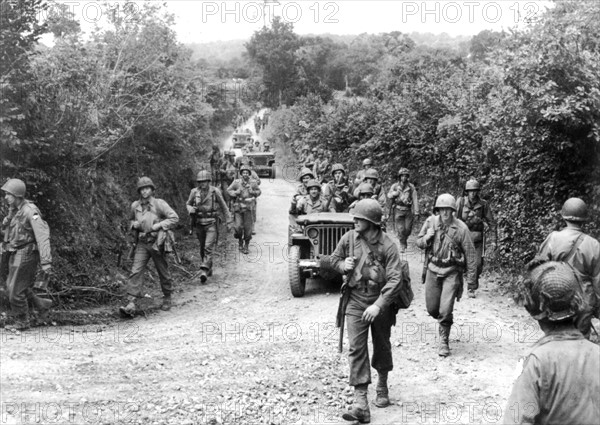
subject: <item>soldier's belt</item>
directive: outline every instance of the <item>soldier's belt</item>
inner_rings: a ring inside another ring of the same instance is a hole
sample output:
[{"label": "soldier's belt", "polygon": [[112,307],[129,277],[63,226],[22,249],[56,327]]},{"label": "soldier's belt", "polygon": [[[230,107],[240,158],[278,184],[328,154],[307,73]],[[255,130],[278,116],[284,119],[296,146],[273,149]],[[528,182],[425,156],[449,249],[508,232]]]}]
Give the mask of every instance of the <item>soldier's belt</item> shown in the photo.
[{"label": "soldier's belt", "polygon": [[157,232],[150,232],[146,233],[140,233],[138,237],[138,241],[142,243],[149,244],[151,244],[155,242],[157,238]]},{"label": "soldier's belt", "polygon": [[464,260],[459,260],[454,257],[443,259],[440,258],[435,256],[431,256],[430,261],[431,263],[438,267],[443,267],[464,266],[465,264]]}]

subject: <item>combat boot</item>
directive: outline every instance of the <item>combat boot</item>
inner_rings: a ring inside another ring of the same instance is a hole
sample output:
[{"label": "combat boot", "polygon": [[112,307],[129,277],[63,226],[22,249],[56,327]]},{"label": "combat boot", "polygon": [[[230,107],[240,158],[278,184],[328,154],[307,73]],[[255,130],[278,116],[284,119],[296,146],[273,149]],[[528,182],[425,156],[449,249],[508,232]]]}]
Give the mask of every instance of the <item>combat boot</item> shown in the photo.
[{"label": "combat boot", "polygon": [[171,295],[165,295],[163,298],[161,308],[161,310],[166,311],[170,310],[172,305],[172,302]]},{"label": "combat boot", "polygon": [[450,326],[440,326],[439,331],[440,341],[438,353],[440,357],[446,357],[450,355],[449,342]]},{"label": "combat boot", "polygon": [[238,239],[239,245],[239,251],[242,252],[243,252],[244,246],[244,242],[242,238],[240,238]]},{"label": "combat boot", "polygon": [[242,249],[242,253],[244,254],[248,254],[249,252],[249,241],[244,241],[244,244]]},{"label": "combat boot", "polygon": [[378,380],[376,388],[376,399],[374,404],[381,409],[390,405],[389,394],[387,383],[388,379],[388,372],[378,371]]},{"label": "combat boot", "polygon": [[22,314],[16,315],[15,318],[14,323],[11,325],[6,326],[6,330],[13,332],[16,332],[26,330],[30,328],[29,316],[27,312]]},{"label": "combat boot", "polygon": [[468,297],[471,298],[476,298],[475,290],[471,289],[469,289],[468,292]]},{"label": "combat boot", "polygon": [[200,279],[201,283],[206,283],[206,282],[208,278],[208,274],[206,270],[204,269],[202,269],[200,273]]},{"label": "combat boot", "polygon": [[52,300],[47,299],[45,298],[39,297],[36,295],[31,295],[31,301],[34,307],[40,314],[41,315],[45,314],[51,307],[53,303]]},{"label": "combat boot", "polygon": [[347,412],[343,413],[342,418],[347,421],[357,421],[360,423],[370,423],[370,413],[367,396],[368,390],[368,385],[366,384],[355,386],[354,401],[351,409]]}]

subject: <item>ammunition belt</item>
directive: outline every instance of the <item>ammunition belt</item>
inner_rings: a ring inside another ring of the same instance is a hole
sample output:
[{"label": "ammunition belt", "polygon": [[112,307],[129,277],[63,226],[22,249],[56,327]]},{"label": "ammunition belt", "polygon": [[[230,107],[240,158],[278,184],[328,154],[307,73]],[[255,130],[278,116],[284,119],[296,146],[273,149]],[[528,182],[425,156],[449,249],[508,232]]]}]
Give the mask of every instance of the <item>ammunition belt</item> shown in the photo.
[{"label": "ammunition belt", "polygon": [[138,236],[138,241],[142,243],[148,244],[152,244],[156,241],[157,237],[157,232],[150,232],[146,233],[140,233]]},{"label": "ammunition belt", "polygon": [[440,258],[435,256],[431,256],[430,258],[430,262],[434,264],[435,266],[444,268],[446,267],[461,266],[461,267],[465,265],[465,263],[464,259],[457,259],[456,257],[452,257],[443,259]]}]

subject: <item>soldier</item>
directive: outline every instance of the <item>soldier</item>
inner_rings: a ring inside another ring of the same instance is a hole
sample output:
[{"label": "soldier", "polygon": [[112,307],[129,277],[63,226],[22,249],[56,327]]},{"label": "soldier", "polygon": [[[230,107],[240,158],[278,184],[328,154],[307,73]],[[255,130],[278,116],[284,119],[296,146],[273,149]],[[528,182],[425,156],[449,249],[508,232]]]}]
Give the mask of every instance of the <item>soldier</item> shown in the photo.
[{"label": "soldier", "polygon": [[439,326],[440,344],[438,354],[443,357],[449,356],[450,352],[448,343],[453,317],[454,300],[460,300],[463,289],[463,272],[466,273],[467,283],[472,286],[475,278],[476,266],[476,253],[467,226],[461,221],[456,219],[453,214],[456,210],[456,202],[453,196],[448,194],[442,194],[437,199],[433,210],[439,211],[439,216],[432,215],[425,222],[418,236],[417,243],[418,247],[426,250],[427,270],[425,284],[426,307],[429,315],[438,320]]},{"label": "soldier", "polygon": [[312,148],[312,149],[311,153],[309,153],[304,162],[303,166],[312,170],[314,169],[314,165],[317,154],[317,148]]},{"label": "soldier", "polygon": [[365,199],[372,199],[374,194],[373,186],[369,183],[362,183],[357,190],[358,198],[350,205],[348,210],[351,214],[359,201]]},{"label": "soldier", "polygon": [[291,202],[289,214],[294,215],[298,215],[297,208],[297,204],[300,199],[308,194],[308,190],[307,185],[309,181],[314,179],[314,176],[311,170],[307,168],[303,168],[299,174],[299,181],[301,182],[297,187],[296,192]]},{"label": "soldier", "polygon": [[401,168],[398,172],[399,181],[393,184],[388,194],[388,198],[392,200],[392,217],[399,241],[400,245],[400,251],[405,252],[407,248],[407,240],[411,233],[413,227],[414,217],[419,215],[419,207],[416,189],[413,184],[409,182],[409,170],[405,168]]},{"label": "soldier", "polygon": [[357,187],[362,183],[364,179],[364,175],[367,169],[374,168],[374,164],[372,160],[369,158],[365,158],[362,163],[363,169],[358,171],[354,182],[354,186]]},{"label": "soldier", "polygon": [[[371,184],[374,190],[373,199],[377,200],[384,211],[387,201],[387,199],[385,191],[383,187],[379,182],[379,174],[376,169],[370,168],[364,172],[363,182]],[[355,191],[354,196],[358,199],[358,187]],[[384,214],[384,222],[386,218]]]},{"label": "soldier", "polygon": [[390,404],[387,383],[388,373],[394,368],[390,341],[391,327],[395,322],[396,309],[392,305],[398,296],[402,275],[398,250],[394,242],[381,229],[382,209],[376,200],[366,199],[358,202],[352,214],[354,219],[354,229],[344,234],[331,257],[332,266],[340,273],[350,275],[346,290],[349,291],[345,317],[348,327],[349,355],[349,384],[356,389],[352,409],[342,415],[344,420],[370,423],[370,411],[367,398],[368,386],[371,382],[371,371],[369,363],[368,340],[368,332],[370,327],[373,345],[373,356],[372,365],[378,372],[375,406],[384,408]]},{"label": "soldier", "polygon": [[254,141],[254,146],[255,152],[261,152],[260,142],[258,139]]},{"label": "soldier", "polygon": [[600,405],[597,398],[600,393],[600,347],[596,344],[586,341],[581,333],[575,327],[573,317],[576,316],[581,305],[578,277],[572,267],[563,262],[547,262],[533,269],[525,284],[527,293],[525,308],[538,322],[545,335],[535,344],[523,363],[521,373],[514,384],[504,412],[503,424],[597,424],[600,417]]},{"label": "soldier", "polygon": [[14,331],[27,330],[30,326],[28,300],[41,315],[45,315],[52,305],[52,301],[44,298],[38,297],[33,291],[36,273],[39,263],[46,277],[50,273],[52,261],[51,253],[49,227],[43,219],[39,210],[33,203],[25,199],[26,187],[25,183],[19,179],[9,179],[2,187],[8,207],[8,214],[2,222],[3,246],[7,253],[6,257],[8,272],[6,279],[7,289],[10,306],[15,318],[14,325],[6,328]]},{"label": "soldier", "polygon": [[215,144],[212,148],[212,153],[209,161],[211,169],[212,179],[218,185],[220,181],[220,170],[222,166],[223,161],[223,157],[221,153],[220,148]]},{"label": "soldier", "polygon": [[485,236],[489,229],[490,238],[494,251],[496,247],[496,223],[488,203],[479,197],[480,185],[477,180],[473,179],[466,182],[465,191],[468,196],[458,198],[457,203],[457,218],[465,223],[469,229],[476,252],[477,267],[474,284],[468,288],[468,296],[475,299],[475,290],[477,290],[479,285],[479,276],[481,275],[483,264],[483,253],[486,241]]},{"label": "soldier", "polygon": [[197,187],[191,190],[186,206],[188,213],[193,218],[192,222],[198,239],[200,243],[201,267],[200,279],[202,283],[206,282],[208,277],[212,276],[212,267],[213,263],[212,258],[214,249],[218,242],[218,238],[219,208],[225,216],[229,227],[232,222],[232,218],[228,208],[219,189],[211,185],[211,177],[209,173],[205,171],[200,171],[197,176]]},{"label": "soldier", "polygon": [[166,259],[164,242],[169,239],[165,237],[165,232],[169,232],[179,220],[178,215],[165,201],[154,197],[155,186],[149,177],[142,177],[138,180],[137,188],[140,198],[132,203],[130,210],[130,228],[134,235],[136,241],[135,254],[131,274],[126,289],[128,305],[118,308],[121,314],[134,317],[136,310],[135,299],[143,296],[141,289],[143,278],[148,262],[152,257],[159,277],[163,298],[161,308],[164,312],[171,308],[172,280],[168,270],[168,264]]},{"label": "soldier", "polygon": [[300,167],[304,167],[304,163],[305,163],[307,159],[310,154],[310,149],[308,145],[304,145],[301,150],[301,153],[298,160]]},{"label": "soldier", "polygon": [[552,232],[541,245],[537,254],[538,258],[555,261],[563,261],[571,265],[579,275],[583,294],[583,305],[576,317],[575,324],[584,336],[589,339],[592,325],[592,316],[600,317],[600,242],[583,232],[581,225],[588,220],[587,206],[585,202],[579,198],[570,198],[562,205],[561,214],[566,223],[566,227],[560,231]]},{"label": "soldier", "polygon": [[342,164],[335,164],[332,168],[331,175],[334,178],[325,185],[324,184],[323,195],[329,204],[330,203],[334,205],[336,212],[342,212],[346,211],[351,203],[354,199],[352,188],[346,175],[346,171]]},{"label": "soldier", "polygon": [[235,180],[228,188],[228,192],[232,199],[232,209],[234,213],[234,237],[239,240],[239,248],[242,253],[248,254],[248,249],[249,243],[252,237],[253,225],[253,215],[252,210],[256,203],[256,199],[261,193],[259,186],[255,180],[251,178],[251,170],[247,165],[243,165],[240,169],[240,178]]},{"label": "soldier", "polygon": [[223,164],[221,168],[221,185],[222,193],[224,197],[226,202],[229,203],[229,195],[227,189],[231,183],[235,180],[238,170],[235,164],[235,152],[232,150],[225,152],[226,160]]},{"label": "soldier", "polygon": [[321,194],[321,186],[319,182],[315,180],[310,180],[306,186],[309,194],[300,198],[297,203],[297,215],[310,214],[322,212],[336,212],[335,207],[327,202],[325,198]]},{"label": "soldier", "polygon": [[316,180],[320,183],[324,183],[324,179],[326,178],[326,173],[329,166],[329,161],[325,158],[323,149],[319,149],[317,155],[314,165],[313,170],[314,175],[315,173]]},{"label": "soldier", "polygon": [[268,141],[264,141],[266,142],[263,142],[263,152],[270,152],[270,143]]}]

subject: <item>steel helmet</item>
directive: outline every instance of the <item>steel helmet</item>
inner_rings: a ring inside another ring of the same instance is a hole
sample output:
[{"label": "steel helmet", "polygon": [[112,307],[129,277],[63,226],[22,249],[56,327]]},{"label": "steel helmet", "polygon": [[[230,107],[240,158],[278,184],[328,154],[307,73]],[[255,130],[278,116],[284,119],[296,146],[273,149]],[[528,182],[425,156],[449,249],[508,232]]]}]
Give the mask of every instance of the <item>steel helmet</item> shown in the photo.
[{"label": "steel helmet", "polygon": [[379,174],[377,170],[373,168],[370,168],[366,170],[364,175],[363,180],[369,178],[379,180]]},{"label": "steel helmet", "polygon": [[572,221],[577,222],[583,222],[587,221],[588,217],[587,205],[582,199],[578,198],[569,198],[563,205],[561,210],[561,214],[564,220]]},{"label": "steel helmet", "polygon": [[267,141],[266,140],[263,144],[264,147],[266,147],[270,146],[270,143]]},{"label": "steel helmet", "polygon": [[313,147],[311,151],[313,153],[319,152],[318,151],[316,147],[315,147]]},{"label": "steel helmet", "polygon": [[332,175],[337,171],[342,171],[345,175],[346,173],[346,171],[343,165],[339,163],[332,165],[332,169],[331,173]]},{"label": "steel helmet", "polygon": [[196,180],[197,182],[208,181],[212,181],[212,179],[211,175],[208,171],[204,170],[202,170],[198,172]]},{"label": "steel helmet", "polygon": [[575,316],[582,307],[582,299],[580,295],[578,278],[572,267],[568,263],[551,261],[543,263],[530,271],[529,277],[524,284],[527,292],[525,302],[525,307],[535,320],[546,319],[553,321],[560,321]]},{"label": "steel helmet", "polygon": [[302,151],[309,151],[310,149],[311,148],[307,145],[305,145],[302,147]]},{"label": "steel helmet", "polygon": [[370,158],[365,158],[367,159],[364,159],[362,163],[363,167],[366,166],[370,166],[374,163],[373,162]]},{"label": "steel helmet", "polygon": [[318,149],[318,155],[324,155],[324,150],[322,149]]},{"label": "steel helmet", "polygon": [[369,194],[373,195],[374,194],[374,190],[373,186],[369,183],[364,183],[364,182],[360,184],[358,188],[358,194]]},{"label": "steel helmet", "polygon": [[309,180],[306,186],[307,190],[309,190],[314,187],[319,188],[317,189],[321,190],[321,186],[319,182],[317,180],[311,179],[313,180]]},{"label": "steel helmet", "polygon": [[456,211],[456,201],[454,197],[452,195],[448,194],[440,194],[436,200],[435,204],[434,209],[443,208],[450,208]]},{"label": "steel helmet", "polygon": [[382,207],[380,205],[376,200],[372,199],[364,199],[357,202],[354,208],[351,213],[352,217],[366,220],[380,227],[383,213]]},{"label": "steel helmet", "polygon": [[26,185],[22,180],[18,179],[10,179],[2,186],[1,190],[14,196],[18,198],[24,198],[26,191]]},{"label": "steel helmet", "polygon": [[242,172],[243,171],[248,171],[251,175],[251,168],[246,164],[242,164],[242,165],[239,169],[240,175]]},{"label": "steel helmet", "polygon": [[410,175],[410,173],[408,169],[406,168],[400,168],[397,173],[399,177],[403,175],[411,176]]},{"label": "steel helmet", "polygon": [[257,140],[253,143],[258,146],[259,144],[260,146],[260,141],[258,140]]},{"label": "steel helmet", "polygon": [[308,175],[312,178],[310,179],[314,179],[314,175],[312,171],[308,168],[305,167],[301,169],[299,176],[299,180],[302,181],[303,177],[307,176]]},{"label": "steel helmet", "polygon": [[137,183],[137,191],[139,192],[142,188],[146,187],[150,187],[154,190],[155,190],[155,186],[151,179],[149,177],[145,177],[145,176],[139,179]]},{"label": "steel helmet", "polygon": [[473,191],[480,190],[480,185],[478,181],[474,179],[471,179],[466,182],[465,190],[468,191]]}]

